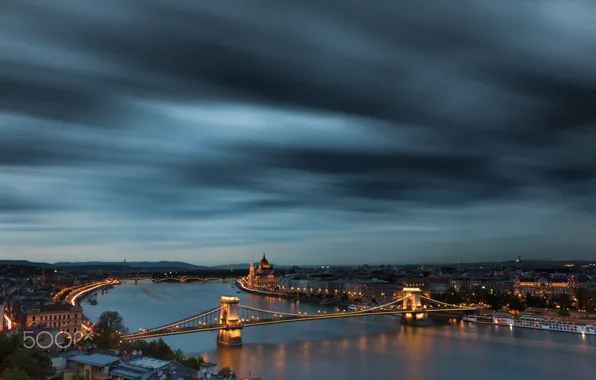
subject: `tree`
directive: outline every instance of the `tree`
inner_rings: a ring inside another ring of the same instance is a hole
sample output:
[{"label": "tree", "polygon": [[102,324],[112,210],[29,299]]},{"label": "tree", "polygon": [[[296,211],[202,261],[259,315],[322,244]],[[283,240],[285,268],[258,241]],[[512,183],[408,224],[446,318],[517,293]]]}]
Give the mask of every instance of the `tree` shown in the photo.
[{"label": "tree", "polygon": [[185,358],[185,357],[182,350],[178,349],[173,353],[173,360],[180,362],[184,360]]},{"label": "tree", "polygon": [[6,369],[2,372],[1,377],[4,380],[34,380],[34,378],[33,378],[27,374],[28,373],[23,370],[18,368],[11,367]]},{"label": "tree", "polygon": [[0,334],[0,371],[2,379],[23,380],[45,378],[51,376],[54,372],[50,358],[42,349],[37,347],[29,348],[24,348],[22,336],[15,334],[9,337],[4,334]]},{"label": "tree", "polygon": [[572,306],[572,301],[570,296],[566,294],[560,294],[552,297],[552,300],[554,304],[559,306],[562,308],[567,308]]},{"label": "tree", "polygon": [[200,357],[195,357],[185,358],[178,362],[181,364],[194,369],[199,370],[202,363],[204,363],[204,359],[203,358],[199,356]]},{"label": "tree", "polygon": [[525,306],[521,300],[518,296],[512,296],[509,302],[509,306],[508,306],[510,310],[518,312],[522,312],[525,310]]},{"label": "tree", "polygon": [[21,369],[31,377],[37,379],[46,378],[54,374],[54,371],[51,360],[47,354],[41,349],[37,347],[31,348],[23,348],[13,353],[8,359],[7,367],[10,369]]},{"label": "tree", "polygon": [[577,304],[577,308],[581,310],[586,309],[586,292],[581,288],[577,290],[576,294]]},{"label": "tree", "polygon": [[15,334],[10,337],[4,334],[0,333],[0,373],[5,370],[8,359],[10,355],[18,351],[23,348],[22,336],[18,334]]},{"label": "tree", "polygon": [[223,367],[218,373],[218,375],[226,379],[235,379],[237,378],[236,375],[230,367]]},{"label": "tree", "polygon": [[558,315],[562,317],[570,317],[570,313],[568,309],[567,308],[563,308],[559,310]]},{"label": "tree", "polygon": [[131,343],[123,343],[119,346],[121,350],[129,352],[142,350],[143,354],[149,356],[164,360],[179,360],[177,359],[184,356],[181,351],[174,352],[165,342],[161,337],[160,339],[149,342],[143,340],[139,340]]},{"label": "tree", "polygon": [[122,317],[117,311],[106,311],[101,314],[96,323],[93,330],[94,335],[93,340],[99,347],[109,349],[117,347],[119,343],[119,333],[125,332],[125,328]]},{"label": "tree", "polygon": [[487,300],[490,305],[492,310],[497,311],[501,309],[503,305],[503,299],[500,297],[494,295],[490,295]]}]

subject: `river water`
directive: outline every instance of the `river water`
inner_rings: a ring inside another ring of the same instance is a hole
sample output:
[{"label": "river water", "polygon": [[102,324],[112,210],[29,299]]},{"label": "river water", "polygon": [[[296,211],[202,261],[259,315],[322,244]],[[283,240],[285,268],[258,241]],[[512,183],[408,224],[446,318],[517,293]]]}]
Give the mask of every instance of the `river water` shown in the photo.
[{"label": "river water", "polygon": [[[464,322],[434,326],[416,327],[401,325],[396,317],[386,316],[369,317],[292,323],[245,328],[242,332],[244,346],[240,347],[217,347],[216,342],[216,331],[166,337],[165,341],[174,349],[181,349],[187,354],[200,354],[220,367],[231,366],[243,380],[249,373],[264,380],[294,380],[327,379],[355,380],[384,379],[432,380],[441,379],[481,379],[485,380],[508,379],[557,379],[596,380],[596,337],[576,334],[537,331],[472,324]],[[278,311],[315,313],[323,308],[317,305],[281,300],[243,293],[237,294],[230,284],[212,283],[162,283],[142,282],[137,285],[133,283],[123,283],[98,298],[98,305],[82,304],[86,315],[94,322],[103,311],[112,310],[119,311],[130,331],[154,327],[205,311],[217,306],[222,295],[239,296],[240,304]]]}]

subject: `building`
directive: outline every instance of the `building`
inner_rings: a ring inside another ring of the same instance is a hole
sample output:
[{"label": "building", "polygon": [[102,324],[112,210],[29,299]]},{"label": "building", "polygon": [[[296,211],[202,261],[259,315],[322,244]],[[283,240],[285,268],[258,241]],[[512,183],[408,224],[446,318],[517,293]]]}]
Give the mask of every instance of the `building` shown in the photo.
[{"label": "building", "polygon": [[[68,350],[63,352],[55,353],[50,354],[52,365],[55,371],[58,378],[65,376],[68,378],[72,377],[72,375],[76,373],[76,370],[69,367],[67,359],[70,358],[81,355],[83,353],[78,350]],[[66,374],[67,375],[61,375]]]},{"label": "building", "polygon": [[4,303],[4,299],[1,295],[0,297],[0,334],[4,329],[4,307],[5,309]]},{"label": "building", "polygon": [[462,277],[460,278],[455,278],[450,280],[450,286],[456,291],[466,293],[469,295],[476,293],[481,293],[485,291],[492,294],[499,295],[504,295],[512,292],[513,291],[511,278],[505,277],[478,277],[472,278]]},{"label": "building", "polygon": [[47,352],[54,353],[60,352],[69,347],[71,345],[66,340],[65,336],[59,329],[42,326],[33,325],[22,331],[22,333],[25,339],[25,344],[30,347],[34,345],[42,349]]},{"label": "building", "polygon": [[160,379],[164,375],[170,375],[169,378],[172,378],[171,374],[175,369],[170,367],[170,362],[168,361],[152,358],[140,356],[141,357],[136,357],[124,363],[120,363],[113,369],[111,373],[114,379],[121,380]]},{"label": "building", "polygon": [[291,287],[291,281],[297,276],[294,274],[283,274],[285,275],[278,276],[278,285],[282,291],[289,291]]},{"label": "building", "polygon": [[577,282],[574,275],[560,274],[554,273],[556,274],[538,276],[540,275],[525,275],[516,276],[513,284],[514,294],[519,296],[524,297],[528,294],[535,297],[539,297],[563,295],[574,296],[578,286]]},{"label": "building", "polygon": [[200,369],[198,375],[199,380],[204,380],[211,379],[219,377],[218,372],[216,366],[218,366],[214,363],[205,362],[200,364]]},{"label": "building", "polygon": [[113,367],[111,371],[112,379],[117,380],[159,380],[168,379],[172,380],[187,379],[191,380],[208,379],[218,379],[215,363],[202,363],[199,370],[193,369],[174,361],[168,361],[142,356],[137,356],[127,361],[119,363]]},{"label": "building", "polygon": [[87,380],[105,380],[112,379],[111,370],[113,366],[120,362],[120,357],[116,356],[96,353],[91,355],[79,355],[67,358],[66,357],[67,366],[67,370],[63,371],[64,376],[64,380],[70,380],[74,375],[83,376]]},{"label": "building", "polygon": [[398,297],[403,287],[399,285],[393,283],[381,282],[374,282],[366,285],[364,289],[366,298],[371,301],[373,300],[380,304],[384,304],[390,302]]},{"label": "building", "polygon": [[59,330],[73,335],[81,330],[81,325],[83,318],[82,308],[79,306],[73,306],[69,304],[53,303],[51,304],[25,304],[20,306],[18,315],[16,316],[18,325],[22,328],[27,328],[33,326],[45,326]]},{"label": "building", "polygon": [[429,291],[430,295],[441,294],[443,294],[449,292],[451,288],[451,284],[449,279],[445,278],[430,278],[429,281]]},{"label": "building", "polygon": [[251,262],[248,279],[248,283],[250,287],[259,288],[264,288],[275,289],[279,287],[278,278],[275,276],[273,267],[269,263],[264,254],[258,266],[255,271],[253,262]]}]

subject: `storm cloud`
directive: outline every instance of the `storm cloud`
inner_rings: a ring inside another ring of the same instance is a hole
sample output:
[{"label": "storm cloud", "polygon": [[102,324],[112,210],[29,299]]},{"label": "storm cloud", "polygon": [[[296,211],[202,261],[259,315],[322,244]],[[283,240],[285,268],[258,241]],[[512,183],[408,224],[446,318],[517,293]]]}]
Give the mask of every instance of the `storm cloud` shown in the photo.
[{"label": "storm cloud", "polygon": [[206,264],[249,261],[265,249],[275,263],[443,262],[465,260],[505,260],[517,256],[546,259],[594,257],[596,218],[596,25],[596,4],[592,1],[557,0],[528,2],[471,0],[410,2],[394,1],[361,3],[340,1],[262,2],[120,1],[3,1],[0,17],[0,234],[1,257],[51,261],[95,259],[176,259]]}]

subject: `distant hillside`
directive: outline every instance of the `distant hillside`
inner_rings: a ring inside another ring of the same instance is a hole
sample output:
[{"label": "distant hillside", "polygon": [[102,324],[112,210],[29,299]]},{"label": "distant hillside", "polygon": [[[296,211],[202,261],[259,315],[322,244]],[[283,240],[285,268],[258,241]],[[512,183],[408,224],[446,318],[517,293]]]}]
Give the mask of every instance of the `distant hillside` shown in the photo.
[{"label": "distant hillside", "polygon": [[89,262],[59,262],[54,264],[54,265],[66,268],[77,267],[118,267],[142,270],[157,269],[180,270],[194,270],[209,269],[205,266],[199,266],[183,262],[174,261],[144,262],[106,262],[93,261]]},{"label": "distant hillside", "polygon": [[31,262],[26,260],[0,260],[0,265],[7,266],[31,266],[49,268],[53,268],[57,266],[57,265],[46,263],[35,262]]},{"label": "distant hillside", "polygon": [[194,270],[207,270],[211,268],[204,266],[199,266],[183,262],[173,261],[145,262],[102,262],[98,261],[82,262],[66,262],[48,263],[32,262],[25,260],[0,260],[0,265],[5,266],[24,266],[50,268],[61,268],[69,270],[74,270],[85,271],[92,270],[115,271],[148,270],[148,271],[161,270],[177,271]]},{"label": "distant hillside", "polygon": [[[210,268],[215,269],[247,269],[250,267],[250,263],[241,263],[239,264],[235,264],[219,265],[210,267]],[[274,269],[277,268],[283,268],[285,267],[274,265],[276,264],[271,264]],[[255,268],[258,266],[258,262],[254,262]]]}]

